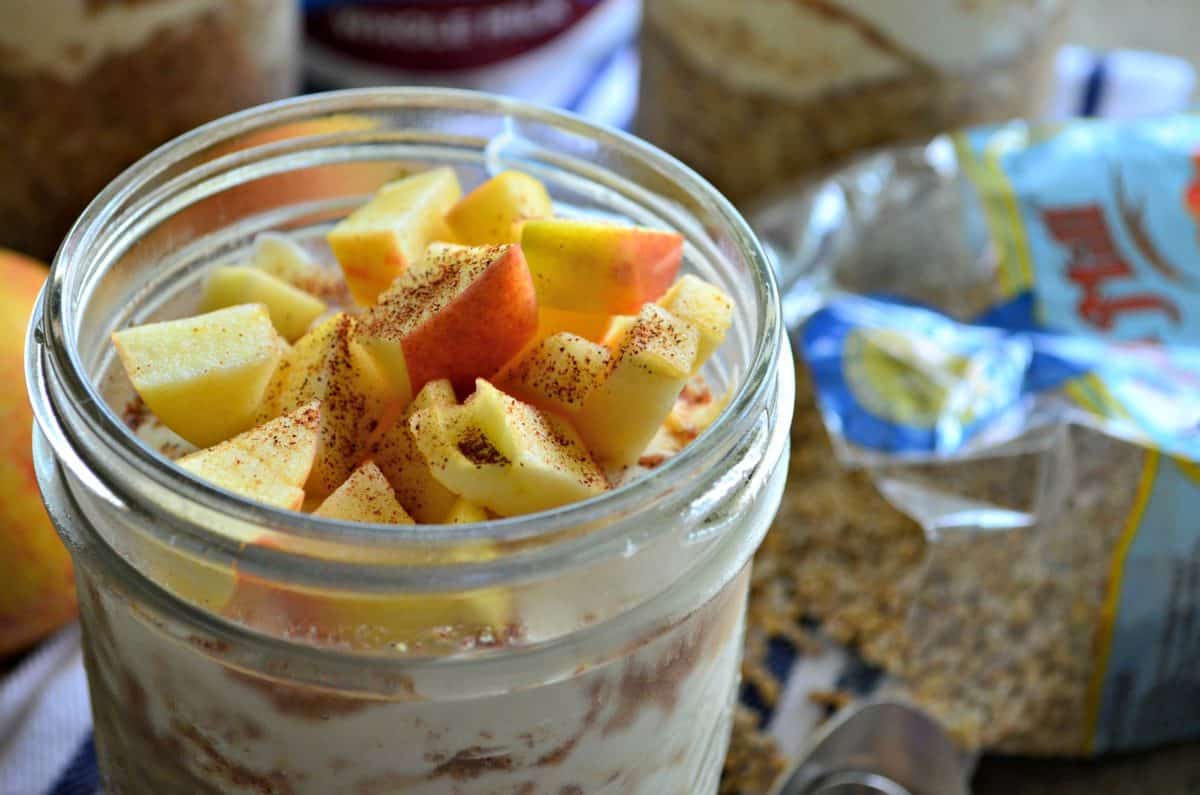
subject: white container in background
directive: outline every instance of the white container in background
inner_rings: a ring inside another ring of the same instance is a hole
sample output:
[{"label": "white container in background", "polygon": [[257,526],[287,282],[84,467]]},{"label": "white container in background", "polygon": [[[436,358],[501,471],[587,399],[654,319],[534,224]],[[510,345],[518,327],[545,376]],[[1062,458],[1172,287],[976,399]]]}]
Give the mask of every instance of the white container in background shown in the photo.
[{"label": "white container in background", "polygon": [[422,85],[476,89],[577,110],[586,103],[589,89],[631,42],[639,25],[640,0],[356,0],[305,0],[306,73],[312,87],[322,89],[396,85]]}]

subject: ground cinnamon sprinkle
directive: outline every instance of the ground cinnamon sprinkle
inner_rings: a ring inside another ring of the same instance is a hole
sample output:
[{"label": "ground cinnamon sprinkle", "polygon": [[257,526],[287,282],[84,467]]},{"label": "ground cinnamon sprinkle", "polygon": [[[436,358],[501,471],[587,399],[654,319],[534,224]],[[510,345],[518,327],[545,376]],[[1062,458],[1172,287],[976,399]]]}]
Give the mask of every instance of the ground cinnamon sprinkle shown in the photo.
[{"label": "ground cinnamon sprinkle", "polygon": [[510,460],[497,449],[480,429],[471,427],[465,430],[460,436],[456,445],[459,451],[469,460],[477,466],[493,465],[502,466],[510,464]]},{"label": "ground cinnamon sprinkle", "polygon": [[550,338],[516,366],[508,378],[513,382],[524,385],[531,390],[565,407],[573,409],[581,408],[585,399],[598,383],[597,373],[606,370],[611,363],[607,348],[600,348],[594,352],[585,352],[580,355],[561,341]]},{"label": "ground cinnamon sprinkle", "polygon": [[317,493],[332,493],[350,474],[356,461],[359,442],[368,435],[376,422],[378,407],[372,406],[358,385],[358,374],[349,344],[357,323],[353,317],[344,314],[333,319],[332,337],[303,373],[287,373],[296,364],[292,357],[286,357],[275,377],[273,389],[282,389],[288,384],[299,382],[290,392],[292,405],[279,406],[284,412],[315,399],[321,401],[323,443],[328,451],[319,457],[310,482],[315,484]]},{"label": "ground cinnamon sprinkle", "polygon": [[619,358],[636,357],[643,353],[652,352],[666,355],[673,359],[681,358],[680,351],[686,347],[687,338],[681,328],[670,320],[671,316],[665,311],[653,305],[647,305],[634,323],[628,329],[622,341],[619,352]]},{"label": "ground cinnamon sprinkle", "polygon": [[363,316],[360,333],[365,336],[389,340],[401,340],[439,312],[460,294],[464,286],[474,283],[494,261],[504,255],[509,246],[492,246],[472,249],[469,258],[457,249],[441,252],[432,251],[421,267],[409,269],[389,288],[380,295],[378,303]]},{"label": "ground cinnamon sprinkle", "polygon": [[292,279],[292,285],[324,301],[327,305],[340,306],[351,306],[353,301],[347,283],[338,272],[329,269],[319,268],[314,271]]},{"label": "ground cinnamon sprinkle", "polygon": [[127,402],[122,412],[122,420],[126,426],[136,433],[145,425],[149,417],[149,411],[147,406],[140,396],[135,396]]},{"label": "ground cinnamon sprinkle", "polygon": [[510,771],[513,767],[513,759],[507,755],[496,755],[495,750],[476,746],[462,750],[453,757],[437,764],[437,767],[427,776],[431,780],[446,778],[457,781],[471,780],[495,771]]}]

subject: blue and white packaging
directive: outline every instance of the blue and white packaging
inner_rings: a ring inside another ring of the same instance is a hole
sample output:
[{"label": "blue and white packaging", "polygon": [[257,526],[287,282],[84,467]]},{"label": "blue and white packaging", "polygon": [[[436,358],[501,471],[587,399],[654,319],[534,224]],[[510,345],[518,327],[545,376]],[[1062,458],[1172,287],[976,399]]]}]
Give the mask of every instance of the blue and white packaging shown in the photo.
[{"label": "blue and white packaging", "polygon": [[[1078,607],[1092,617],[1085,681],[1071,683],[1085,697],[1063,702],[1064,720],[1080,738],[1059,752],[1082,755],[1141,748],[1200,736],[1200,555],[1200,316],[1200,116],[1182,115],[1144,121],[1080,121],[1046,127],[1019,123],[974,130],[869,157],[804,196],[765,210],[758,227],[778,257],[791,331],[811,376],[825,425],[843,465],[868,469],[890,502],[921,524],[936,556],[942,539],[1033,529],[1029,558],[1049,571],[1072,558],[1052,559],[1051,552],[1108,538],[1097,588]],[[1043,462],[1036,477],[994,480],[973,491],[955,472],[1005,472],[987,462],[1014,461],[1034,450]],[[1099,461],[1072,462],[1070,428],[1083,428],[1112,440],[1104,449],[1119,451],[1110,470]],[[1073,509],[1072,494],[1099,486],[1113,497],[1095,525],[1062,514]],[[1046,654],[1016,636],[996,665],[1021,667],[1024,654]],[[1113,479],[1103,484],[1078,480],[1081,473]],[[956,576],[943,557],[937,577]],[[920,641],[920,620],[909,633]]]}]

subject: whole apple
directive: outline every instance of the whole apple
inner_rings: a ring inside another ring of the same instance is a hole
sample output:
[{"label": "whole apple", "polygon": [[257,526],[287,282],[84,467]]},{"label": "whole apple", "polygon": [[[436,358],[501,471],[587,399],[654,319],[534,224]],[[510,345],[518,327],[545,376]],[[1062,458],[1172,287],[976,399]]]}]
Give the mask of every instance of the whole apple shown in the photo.
[{"label": "whole apple", "polygon": [[75,617],[75,584],[69,554],[58,537],[45,510],[36,483],[32,459],[32,411],[24,385],[23,345],[32,309],[48,271],[40,262],[0,249],[0,373],[7,375],[11,387],[0,391],[0,657],[22,650]]}]

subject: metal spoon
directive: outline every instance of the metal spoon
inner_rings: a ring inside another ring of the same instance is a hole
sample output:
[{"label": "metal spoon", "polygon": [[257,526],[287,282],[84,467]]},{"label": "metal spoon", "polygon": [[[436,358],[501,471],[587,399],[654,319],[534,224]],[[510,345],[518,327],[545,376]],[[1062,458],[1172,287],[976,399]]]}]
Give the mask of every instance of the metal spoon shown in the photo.
[{"label": "metal spoon", "polygon": [[808,750],[780,779],[770,795],[969,795],[969,766],[967,757],[953,744],[938,724],[923,711],[902,702],[872,701],[846,711],[836,718],[815,737]]}]

